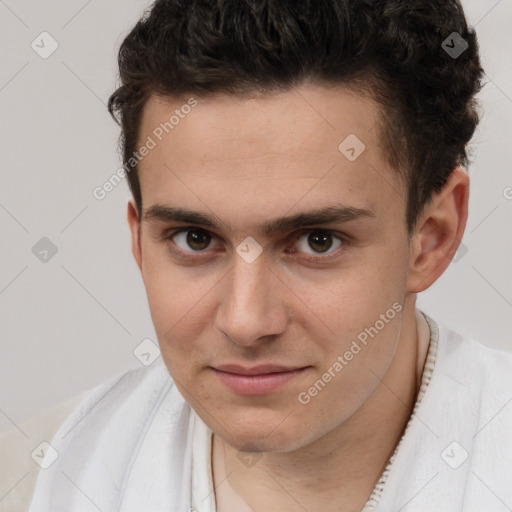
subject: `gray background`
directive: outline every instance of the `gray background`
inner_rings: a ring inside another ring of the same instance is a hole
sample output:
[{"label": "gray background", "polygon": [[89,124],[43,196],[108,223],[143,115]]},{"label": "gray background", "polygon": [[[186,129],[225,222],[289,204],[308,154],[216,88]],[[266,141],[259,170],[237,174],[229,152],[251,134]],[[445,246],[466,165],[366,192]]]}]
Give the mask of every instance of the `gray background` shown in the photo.
[{"label": "gray background", "polygon": [[[1,152],[0,223],[0,431],[8,429],[47,408],[128,369],[142,365],[132,352],[144,338],[156,341],[142,280],[131,254],[128,228],[125,217],[128,187],[122,182],[100,202],[92,196],[93,188],[100,186],[122,165],[117,149],[118,129],[106,110],[106,102],[116,83],[116,54],[119,44],[149,3],[138,0],[85,0],[32,2],[17,0],[0,0],[0,35],[2,62],[0,69]],[[512,350],[512,232],[511,228],[512,198],[512,69],[510,65],[512,0],[466,0],[464,4],[470,24],[476,27],[488,81],[480,97],[485,114],[471,145],[475,161],[469,169],[471,180],[470,214],[463,242],[467,250],[430,289],[419,295],[419,307],[439,322],[492,346]],[[45,60],[30,45],[45,30],[58,42],[58,49]],[[45,264],[31,250],[42,237],[48,237],[58,250]]]}]

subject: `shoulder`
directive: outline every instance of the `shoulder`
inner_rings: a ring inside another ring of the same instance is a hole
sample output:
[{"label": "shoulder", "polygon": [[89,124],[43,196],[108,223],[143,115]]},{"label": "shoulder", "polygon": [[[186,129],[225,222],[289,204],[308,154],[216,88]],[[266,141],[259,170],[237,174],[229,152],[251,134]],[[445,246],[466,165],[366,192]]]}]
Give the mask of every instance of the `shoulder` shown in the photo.
[{"label": "shoulder", "polygon": [[[74,434],[82,430],[99,428],[121,409],[128,410],[145,401],[151,394],[158,393],[164,388],[175,387],[165,366],[160,358],[150,366],[133,369],[123,372],[92,388],[59,403],[0,435],[0,496],[5,496],[0,501],[0,512],[25,512],[29,507],[38,478],[42,473],[43,459],[48,449],[48,445],[57,446],[59,437],[72,430]],[[58,460],[66,454],[59,451]]]},{"label": "shoulder", "polygon": [[482,372],[490,376],[498,374],[507,374],[512,378],[512,347],[508,350],[492,347],[488,345],[481,340],[461,333],[448,326],[442,325],[438,325],[439,333],[439,339],[443,341],[445,356],[450,359],[454,359],[463,360],[468,363],[478,365]]},{"label": "shoulder", "polygon": [[4,497],[0,500],[0,512],[22,512],[28,509],[32,494],[40,468],[38,455],[42,448],[41,443],[50,441],[65,420],[90,393],[90,389],[56,404],[5,432],[0,433],[0,490],[0,496]]},{"label": "shoulder", "polygon": [[[474,337],[463,334],[448,326],[440,324],[436,324],[438,331],[438,351],[435,363],[437,374],[451,378],[457,382],[463,384],[469,390],[477,392],[481,400],[491,403],[501,402],[505,399],[510,400],[509,394],[512,387],[512,351],[492,347]],[[428,319],[432,329],[432,319]]]}]

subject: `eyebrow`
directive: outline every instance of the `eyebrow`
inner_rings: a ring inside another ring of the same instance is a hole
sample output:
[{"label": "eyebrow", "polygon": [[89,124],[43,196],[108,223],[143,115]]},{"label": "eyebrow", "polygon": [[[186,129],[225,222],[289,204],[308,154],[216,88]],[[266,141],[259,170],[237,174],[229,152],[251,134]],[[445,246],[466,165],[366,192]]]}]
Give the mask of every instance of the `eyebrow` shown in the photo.
[{"label": "eyebrow", "polygon": [[[335,205],[303,212],[287,217],[280,217],[266,222],[260,229],[266,236],[270,236],[314,225],[333,223],[347,222],[359,219],[368,219],[377,217],[375,212],[369,209]],[[154,220],[169,222],[180,222],[207,227],[218,230],[223,229],[233,231],[229,224],[225,223],[215,215],[206,214],[182,208],[156,204],[143,211],[143,221],[148,222]]]}]

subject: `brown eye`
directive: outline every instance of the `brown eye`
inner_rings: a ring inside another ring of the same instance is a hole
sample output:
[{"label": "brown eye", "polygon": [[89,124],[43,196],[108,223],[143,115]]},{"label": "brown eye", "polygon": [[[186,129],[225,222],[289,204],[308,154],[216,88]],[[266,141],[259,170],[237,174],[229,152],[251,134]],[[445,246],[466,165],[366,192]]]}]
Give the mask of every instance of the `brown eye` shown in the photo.
[{"label": "brown eye", "polygon": [[187,243],[192,249],[197,250],[203,250],[207,248],[211,240],[211,237],[202,231],[198,231],[191,230],[187,232]]},{"label": "brown eye", "polygon": [[329,255],[336,252],[345,243],[344,239],[328,231],[316,230],[310,230],[302,233],[298,238],[295,244],[296,250],[293,252],[301,252],[310,255],[322,256],[324,254]]},{"label": "brown eye", "polygon": [[332,235],[321,233],[316,232],[312,232],[308,237],[309,246],[313,249],[318,252],[324,252],[328,250],[333,245],[332,239]]},{"label": "brown eye", "polygon": [[212,238],[207,232],[199,229],[189,229],[187,230],[183,230],[176,233],[172,236],[174,242],[182,251],[189,252],[205,251],[210,245]]}]

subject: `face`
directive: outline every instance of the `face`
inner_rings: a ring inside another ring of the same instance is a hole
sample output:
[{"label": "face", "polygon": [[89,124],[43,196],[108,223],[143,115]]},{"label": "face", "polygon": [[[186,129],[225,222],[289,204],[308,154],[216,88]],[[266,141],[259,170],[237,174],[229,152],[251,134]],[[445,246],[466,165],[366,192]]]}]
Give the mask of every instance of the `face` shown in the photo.
[{"label": "face", "polygon": [[[202,99],[151,98],[145,106],[140,135],[141,146],[152,139],[151,148],[139,165],[144,214],[139,224],[133,205],[128,206],[134,254],[140,267],[163,359],[181,393],[210,428],[238,450],[250,445],[256,450],[285,452],[302,447],[324,436],[350,418],[364,404],[391,363],[399,339],[409,265],[409,243],[405,221],[405,193],[395,170],[388,167],[377,135],[378,109],[373,101],[346,89],[310,85],[265,97],[212,96]],[[174,115],[173,127],[166,132],[161,126]],[[269,364],[296,371],[276,372]],[[224,367],[237,364],[243,370]]]}]

